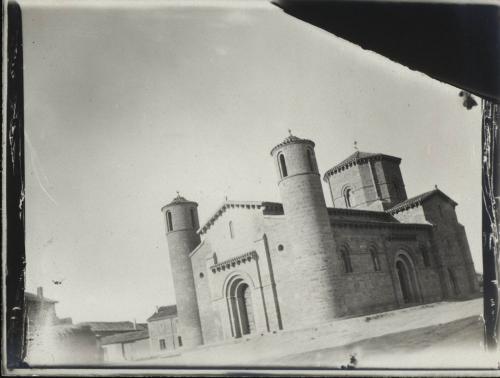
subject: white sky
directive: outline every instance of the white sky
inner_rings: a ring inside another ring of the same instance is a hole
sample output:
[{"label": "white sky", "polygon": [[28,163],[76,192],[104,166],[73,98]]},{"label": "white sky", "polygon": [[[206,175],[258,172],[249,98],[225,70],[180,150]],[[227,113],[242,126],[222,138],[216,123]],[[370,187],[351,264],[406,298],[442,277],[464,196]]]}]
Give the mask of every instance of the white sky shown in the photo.
[{"label": "white sky", "polygon": [[[23,19],[25,75],[27,290],[35,291],[37,286],[44,286],[46,296],[59,300],[58,316],[72,316],[75,322],[91,320],[145,320],[158,306],[175,302],[160,208],[173,198],[177,189],[184,196],[199,203],[200,219],[205,220],[224,199],[279,201],[274,168],[268,151],[285,137],[289,127],[295,135],[314,140],[321,173],[351,154],[356,139],[361,151],[391,154],[403,158],[401,168],[409,197],[431,189],[436,185],[456,201],[459,220],[465,225],[477,271],[481,269],[481,215],[480,108],[468,111],[462,106],[458,88],[445,85],[289,16],[265,2],[256,7],[241,2],[225,7],[166,6],[158,1],[145,8],[134,5],[94,6],[46,6],[24,2]],[[52,280],[63,280],[62,285],[54,285]],[[327,204],[332,205],[325,185]]]}]

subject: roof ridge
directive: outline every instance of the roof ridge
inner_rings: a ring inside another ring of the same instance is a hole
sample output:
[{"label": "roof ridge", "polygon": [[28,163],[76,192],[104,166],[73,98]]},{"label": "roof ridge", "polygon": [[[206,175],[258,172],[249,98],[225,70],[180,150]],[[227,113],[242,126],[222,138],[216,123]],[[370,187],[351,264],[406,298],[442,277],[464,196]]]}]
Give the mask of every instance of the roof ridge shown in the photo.
[{"label": "roof ridge", "polygon": [[200,235],[201,234],[205,233],[220,215],[225,212],[227,208],[239,207],[243,208],[252,209],[260,209],[261,207],[265,207],[269,205],[282,205],[281,203],[272,201],[242,201],[230,200],[226,200],[219,206],[218,206],[212,215],[203,224],[197,231]]},{"label": "roof ridge", "polygon": [[116,334],[101,337],[101,344],[104,345],[123,342],[140,340],[144,339],[149,338],[149,332],[147,328],[146,329],[138,330]]},{"label": "roof ridge", "polygon": [[147,319],[148,322],[152,320],[161,319],[166,317],[170,317],[177,316],[177,304],[173,305],[159,306],[153,314],[149,317]]},{"label": "roof ridge", "polygon": [[433,189],[419,194],[397,204],[391,208],[386,210],[387,213],[393,214],[399,212],[400,210],[404,210],[418,205],[433,195],[438,194],[445,197],[448,201],[452,202],[455,207],[457,203],[438,188]]},{"label": "roof ridge", "polygon": [[378,158],[382,158],[392,160],[399,162],[401,161],[401,158],[395,156],[389,155],[382,153],[377,153],[365,152],[357,150],[339,163],[335,165],[331,168],[326,171],[323,177],[323,181],[327,181],[327,177],[332,175],[336,173],[345,167],[351,164],[356,164],[361,161]]}]

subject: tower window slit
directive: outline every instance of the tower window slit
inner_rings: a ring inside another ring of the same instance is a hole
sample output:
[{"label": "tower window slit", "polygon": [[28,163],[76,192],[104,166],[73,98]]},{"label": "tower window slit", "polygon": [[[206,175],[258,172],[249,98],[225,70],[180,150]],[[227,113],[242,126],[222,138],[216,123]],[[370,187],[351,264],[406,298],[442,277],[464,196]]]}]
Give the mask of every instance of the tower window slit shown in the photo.
[{"label": "tower window slit", "polygon": [[280,154],[279,157],[279,163],[281,175],[282,177],[286,177],[288,176],[286,164],[284,155],[282,154]]},{"label": "tower window slit", "polygon": [[170,210],[169,212],[168,210],[166,214],[167,220],[167,229],[168,231],[172,231],[173,230],[172,217]]}]

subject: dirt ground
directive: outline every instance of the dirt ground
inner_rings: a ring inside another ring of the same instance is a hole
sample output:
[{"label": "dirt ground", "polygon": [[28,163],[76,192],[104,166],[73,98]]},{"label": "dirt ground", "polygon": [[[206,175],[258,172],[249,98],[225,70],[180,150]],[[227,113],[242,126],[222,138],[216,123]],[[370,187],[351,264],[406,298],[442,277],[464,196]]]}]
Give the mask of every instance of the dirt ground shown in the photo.
[{"label": "dirt ground", "polygon": [[482,368],[498,368],[500,356],[485,353],[482,344],[483,335],[481,318],[482,308],[482,298],[459,302],[442,302],[397,310],[366,316],[338,320],[312,328],[297,330],[282,331],[274,334],[256,335],[216,345],[204,346],[175,355],[136,362],[139,365],[174,367],[208,367],[221,366],[230,368],[252,366],[281,368],[286,367],[328,369],[346,367],[354,354],[357,369],[372,368],[414,369],[447,368],[473,369]]},{"label": "dirt ground", "polygon": [[[444,324],[395,333],[360,341],[339,347],[327,348],[308,352],[288,355],[275,360],[273,365],[278,365],[302,367],[340,367],[349,365],[352,355],[356,360],[356,368],[439,368],[445,365],[452,367],[460,365],[461,368],[478,368],[477,355],[483,354],[482,341],[482,324],[478,317],[471,317]],[[457,361],[458,355],[462,361]]]}]

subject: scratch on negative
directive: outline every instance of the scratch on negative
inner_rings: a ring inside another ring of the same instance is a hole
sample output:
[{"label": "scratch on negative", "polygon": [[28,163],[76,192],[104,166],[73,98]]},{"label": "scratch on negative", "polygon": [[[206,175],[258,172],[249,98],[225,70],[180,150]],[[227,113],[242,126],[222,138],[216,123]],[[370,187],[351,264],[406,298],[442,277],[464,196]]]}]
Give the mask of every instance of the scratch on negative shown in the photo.
[{"label": "scratch on negative", "polygon": [[9,143],[11,148],[11,156],[12,166],[15,171],[15,160],[16,142],[14,136],[15,134],[18,115],[17,114],[17,104],[15,99],[14,98],[11,104],[12,115],[12,119],[10,121],[9,139]]},{"label": "scratch on negative", "polygon": [[[39,185],[43,191],[47,196],[54,204],[58,206],[57,202],[50,194],[43,184],[40,178],[34,157],[38,158],[36,152],[31,143],[27,132],[25,132],[25,138],[27,142],[27,145],[30,151],[30,159],[32,167]],[[24,202],[24,189],[22,195],[22,199]],[[44,176],[48,182],[48,178],[44,175]]]}]

